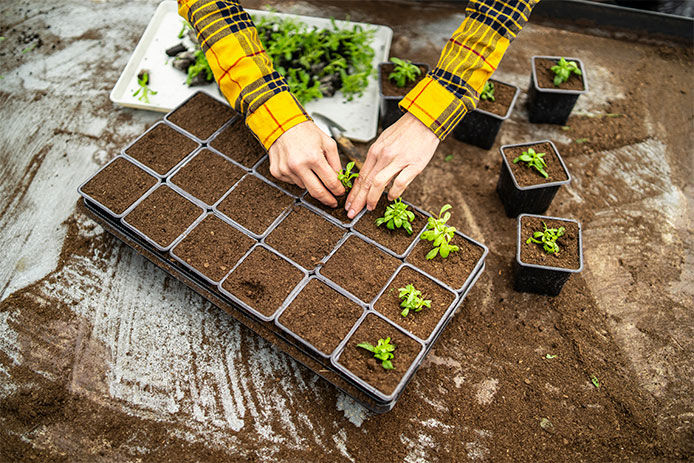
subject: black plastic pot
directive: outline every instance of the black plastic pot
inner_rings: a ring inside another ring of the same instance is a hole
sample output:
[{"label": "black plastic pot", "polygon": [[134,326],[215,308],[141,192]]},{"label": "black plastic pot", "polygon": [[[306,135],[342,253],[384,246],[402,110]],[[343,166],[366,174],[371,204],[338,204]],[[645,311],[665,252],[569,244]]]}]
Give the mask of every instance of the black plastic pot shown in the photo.
[{"label": "black plastic pot", "polygon": [[[570,219],[547,216],[542,216],[530,214],[523,214],[518,217],[517,248],[516,259],[514,263],[514,290],[521,292],[526,292],[554,296],[559,295],[563,286],[572,274],[581,272],[583,268],[582,239],[581,224],[577,221]],[[572,222],[578,224],[578,237],[579,269],[569,269],[525,263],[521,261],[521,246],[523,242],[521,234],[521,222],[522,218],[527,216],[536,217],[551,220],[560,220],[566,222]]]},{"label": "black plastic pot", "polygon": [[515,87],[516,91],[506,114],[502,116],[482,110],[478,108],[467,114],[454,130],[453,135],[455,139],[485,149],[491,149],[495,141],[497,135],[504,120],[508,119],[514,106],[520,90],[518,87],[501,81],[493,81]]},{"label": "black plastic pot", "polygon": [[552,56],[533,56],[531,61],[532,69],[530,86],[528,92],[528,109],[529,121],[532,123],[545,123],[565,125],[579,96],[588,91],[588,86],[586,74],[582,61],[576,58],[564,58],[568,61],[576,61],[581,71],[584,88],[583,90],[566,90],[555,88],[543,88],[539,87],[536,73],[535,63],[536,59],[546,59],[558,61],[562,57]]},{"label": "black plastic pot", "polygon": [[[567,184],[571,181],[571,177],[554,143],[549,140],[542,140],[528,143],[501,146],[500,151],[502,162],[499,179],[497,186],[497,191],[503,204],[507,217],[517,217],[520,213],[541,214],[547,210],[558,190],[562,185]],[[505,149],[521,146],[532,146],[541,143],[550,143],[568,179],[560,181],[533,185],[523,187],[519,185],[504,153]]]},{"label": "black plastic pot", "polygon": [[[380,104],[380,120],[381,128],[385,129],[398,120],[403,114],[399,107],[399,103],[403,98],[405,96],[386,96],[383,94],[382,83],[382,66],[393,64],[389,62],[385,62],[378,65],[378,76]],[[429,65],[422,63],[411,63],[417,66],[427,68],[420,77],[421,80],[429,70]]]}]

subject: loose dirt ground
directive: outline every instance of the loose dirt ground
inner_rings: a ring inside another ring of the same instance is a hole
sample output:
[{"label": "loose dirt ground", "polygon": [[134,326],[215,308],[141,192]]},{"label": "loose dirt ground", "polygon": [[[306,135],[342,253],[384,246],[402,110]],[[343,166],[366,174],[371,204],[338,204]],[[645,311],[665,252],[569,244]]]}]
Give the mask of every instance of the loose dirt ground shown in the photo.
[{"label": "loose dirt ground", "polygon": [[[450,140],[441,145],[432,163],[408,190],[406,198],[433,211],[450,201],[455,225],[490,248],[486,271],[392,412],[375,417],[104,232],[76,209],[77,185],[161,115],[111,106],[107,96],[156,6],[156,2],[55,2],[43,7],[27,1],[2,5],[0,87],[0,234],[0,461],[676,461],[694,458],[693,307],[694,292],[692,123],[691,50],[645,45],[529,25],[512,46],[495,76],[524,89],[511,119],[505,123],[496,144],[554,139],[572,174],[572,184],[561,190],[548,212],[583,222],[586,270],[571,279],[558,298],[515,293],[510,286],[516,222],[506,217],[495,191],[500,161],[497,148],[486,151]],[[439,51],[463,15],[451,7],[369,2],[272,2],[279,10],[382,23],[394,28],[392,54],[434,64]],[[529,124],[524,107],[531,55],[579,55],[587,66],[590,92],[581,98],[567,128]]]}]

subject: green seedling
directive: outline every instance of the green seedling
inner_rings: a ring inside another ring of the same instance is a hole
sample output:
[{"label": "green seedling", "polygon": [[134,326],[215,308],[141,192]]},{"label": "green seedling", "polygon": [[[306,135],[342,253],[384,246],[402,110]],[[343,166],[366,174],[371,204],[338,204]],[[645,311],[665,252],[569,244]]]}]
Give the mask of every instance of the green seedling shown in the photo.
[{"label": "green seedling", "polygon": [[535,168],[543,177],[547,178],[548,175],[545,169],[548,166],[543,158],[547,153],[536,153],[533,148],[530,148],[526,151],[522,152],[522,154],[514,159],[513,162],[514,164],[520,161],[525,162],[528,167]]},{"label": "green seedling", "polygon": [[139,88],[134,92],[132,96],[134,97],[139,95],[138,100],[146,103],[150,103],[149,96],[151,95],[155,95],[159,92],[151,90],[149,86],[149,71],[143,70],[138,74],[137,79],[138,84]]},{"label": "green seedling", "polygon": [[177,37],[180,39],[182,39],[188,30],[192,29],[192,28],[188,22],[184,20],[182,22],[182,26],[179,32]]},{"label": "green seedling", "polygon": [[346,190],[347,189],[351,189],[353,185],[352,180],[358,177],[360,175],[357,173],[353,173],[351,172],[354,167],[355,163],[353,162],[349,162],[344,169],[338,172],[338,178]]},{"label": "green seedling", "polygon": [[526,240],[526,244],[536,243],[537,244],[542,244],[546,253],[551,254],[559,254],[560,249],[556,241],[565,234],[565,227],[553,228],[549,229],[543,220],[544,231],[538,231],[534,232],[532,237],[530,237]]},{"label": "green seedling", "polygon": [[385,223],[388,229],[393,230],[396,228],[404,228],[407,233],[411,235],[413,231],[412,229],[411,222],[415,220],[415,216],[413,212],[408,210],[408,206],[402,202],[401,198],[397,198],[392,204],[388,205],[383,217],[378,218],[375,222],[378,227]]},{"label": "green seedling", "polygon": [[555,354],[546,354],[545,358],[548,359],[553,359],[557,357],[557,355]]},{"label": "green seedling", "polygon": [[594,386],[598,389],[600,389],[601,386],[599,381],[597,377],[595,375],[591,375],[591,381]]},{"label": "green seedling", "polygon": [[399,298],[402,300],[400,305],[404,309],[400,312],[402,317],[407,317],[410,311],[418,312],[426,308],[431,308],[431,300],[427,300],[423,299],[421,291],[417,290],[412,284],[409,284],[404,287],[399,289]]},{"label": "green seedling", "polygon": [[554,85],[557,87],[563,83],[568,81],[572,73],[581,76],[582,74],[575,61],[567,61],[562,57],[559,61],[557,65],[553,66],[550,68],[555,74],[553,81]]},{"label": "green seedling", "polygon": [[211,69],[203,51],[199,49],[195,51],[195,63],[191,65],[188,69],[188,74],[186,82],[187,86],[191,84],[194,78],[202,72],[206,72],[205,77],[207,81],[213,80],[213,73]]},{"label": "green seedling", "polygon": [[421,73],[421,69],[417,66],[413,64],[408,60],[404,60],[394,57],[390,60],[395,66],[393,70],[388,77],[397,86],[402,88],[409,83],[414,81]]},{"label": "green seedling", "polygon": [[449,162],[454,159],[454,155],[453,154],[449,154],[444,157],[444,162]]},{"label": "green seedling", "polygon": [[574,140],[574,142],[578,144],[582,144],[589,141],[589,138],[579,138]]},{"label": "green seedling", "polygon": [[367,342],[358,343],[357,346],[373,353],[376,359],[381,360],[382,367],[387,370],[393,370],[394,367],[391,361],[394,356],[393,352],[397,346],[390,344],[390,336],[385,339],[379,339],[377,345],[375,346]]},{"label": "green seedling", "polygon": [[434,248],[425,256],[428,261],[440,254],[442,258],[447,258],[451,252],[459,251],[459,246],[450,244],[456,230],[456,228],[445,225],[450,218],[450,212],[446,212],[452,207],[449,203],[442,207],[438,216],[428,218],[427,230],[422,234],[421,239],[432,241]]},{"label": "green seedling", "polygon": [[482,98],[481,99],[490,101],[494,102],[495,100],[494,92],[495,90],[493,82],[487,81],[484,86],[483,90],[480,96]]}]

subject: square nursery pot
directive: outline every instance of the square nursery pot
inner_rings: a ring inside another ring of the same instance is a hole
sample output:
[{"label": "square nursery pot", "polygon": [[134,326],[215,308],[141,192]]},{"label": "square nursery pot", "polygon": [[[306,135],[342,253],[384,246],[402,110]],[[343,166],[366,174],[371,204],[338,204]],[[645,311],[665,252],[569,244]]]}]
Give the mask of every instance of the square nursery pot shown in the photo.
[{"label": "square nursery pot", "polygon": [[378,76],[379,88],[380,106],[381,128],[385,129],[398,120],[403,114],[398,105],[403,98],[429,71],[429,66],[424,63],[412,63],[420,68],[421,73],[414,82],[409,84],[402,88],[400,88],[391,83],[388,77],[395,65],[390,62],[385,62],[378,65]]},{"label": "square nursery pot", "polygon": [[193,138],[200,142],[205,142],[223,126],[228,122],[234,119],[238,116],[235,110],[230,107],[227,103],[222,102],[202,91],[198,91],[190,97],[170,113],[165,116],[165,120],[179,128]]},{"label": "square nursery pot", "polygon": [[84,198],[97,206],[115,218],[121,218],[136,201],[156,187],[160,183],[158,179],[151,175],[123,156],[118,156],[104,166],[94,175],[79,187],[78,191]]},{"label": "square nursery pot", "polygon": [[[528,292],[553,296],[558,295],[565,283],[573,273],[581,272],[583,268],[581,226],[579,222],[569,219],[527,214],[523,214],[518,217],[517,248],[516,259],[514,263],[515,271],[514,290],[522,292]],[[533,232],[544,230],[543,222],[550,228],[566,227],[565,234],[556,241],[561,250],[557,255],[547,254],[540,244],[526,242]]]},{"label": "square nursery pot", "polygon": [[485,149],[492,148],[502,123],[509,118],[521,89],[516,86],[496,80],[490,79],[495,88],[495,101],[479,100],[478,107],[473,111],[467,114],[454,130],[453,135],[457,140]]},{"label": "square nursery pot", "polygon": [[231,159],[248,169],[252,168],[267,154],[265,149],[262,144],[258,141],[252,132],[247,128],[242,119],[236,119],[221,130],[208,142],[210,146]]},{"label": "square nursery pot", "polygon": [[559,87],[555,87],[553,83],[554,73],[549,69],[562,57],[554,56],[532,56],[532,70],[530,86],[528,92],[528,114],[530,123],[545,123],[565,125],[579,96],[589,90],[585,71],[582,61],[576,58],[564,58],[568,61],[576,61],[583,76],[578,76],[572,73],[568,81],[563,83]]},{"label": "square nursery pot", "polygon": [[[501,146],[500,151],[502,159],[500,174],[497,186],[497,190],[508,217],[515,217],[522,213],[542,214],[546,211],[560,187],[570,182],[571,177],[554,143],[548,140],[527,143]],[[522,162],[513,163],[514,159],[531,147],[538,153],[543,152],[548,153],[543,158],[547,165],[546,171],[549,177],[544,178],[537,170]]]},{"label": "square nursery pot", "polygon": [[328,359],[338,346],[347,336],[365,311],[365,307],[340,290],[335,288],[315,276],[310,278],[297,294],[282,310],[275,322],[277,326],[296,340],[306,345],[323,358]]},{"label": "square nursery pot", "polygon": [[201,146],[198,142],[191,139],[179,130],[163,122],[158,122],[123,150],[125,155],[158,177],[163,178],[169,175],[175,167]]}]

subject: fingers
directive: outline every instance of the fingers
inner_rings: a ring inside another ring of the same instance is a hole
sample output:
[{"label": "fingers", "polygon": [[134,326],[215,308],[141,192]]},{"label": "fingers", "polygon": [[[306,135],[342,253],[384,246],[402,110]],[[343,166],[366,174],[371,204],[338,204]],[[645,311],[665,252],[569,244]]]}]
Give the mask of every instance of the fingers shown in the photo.
[{"label": "fingers", "polygon": [[375,163],[375,158],[372,154],[372,150],[369,150],[365,161],[360,170],[359,175],[355,180],[352,188],[348,196],[345,204],[345,208],[348,212],[348,217],[352,218],[363,208],[363,204],[357,209],[351,206],[356,205],[356,199],[358,198],[363,186],[367,181],[371,171]]},{"label": "fingers", "polygon": [[[330,154],[329,143],[324,143],[325,156],[320,156],[313,159],[310,165],[311,170],[317,174],[323,184],[336,196],[341,196],[345,194],[345,189],[341,182],[338,179],[337,175],[341,167],[335,142],[331,139],[328,140],[332,142],[333,154]],[[337,170],[334,165],[336,161]],[[329,156],[333,157],[332,162]]]},{"label": "fingers", "polygon": [[367,209],[371,211],[375,208],[386,186],[403,168],[396,163],[391,163],[373,177],[372,185],[367,194],[366,199]]},{"label": "fingers", "polygon": [[325,135],[322,141],[325,157],[330,168],[336,173],[342,170],[342,166],[340,160],[337,148],[337,144],[335,140]]},{"label": "fingers", "polygon": [[318,200],[322,203],[330,207],[337,207],[337,201],[324,186],[315,174],[309,169],[305,169],[299,174],[301,180],[312,197]]},{"label": "fingers", "polygon": [[414,179],[421,171],[417,168],[413,166],[409,166],[402,171],[397,176],[389,192],[388,197],[389,201],[393,201],[399,197],[403,194],[405,190]]}]

